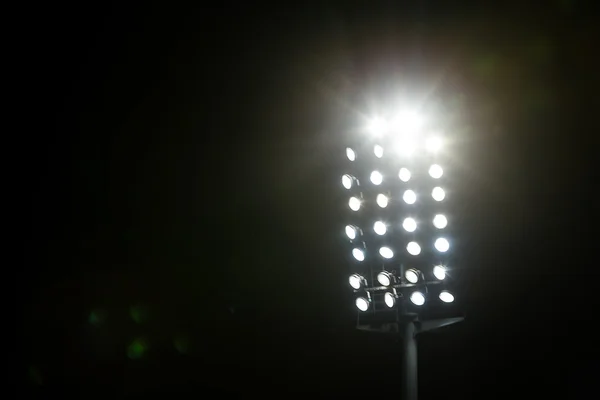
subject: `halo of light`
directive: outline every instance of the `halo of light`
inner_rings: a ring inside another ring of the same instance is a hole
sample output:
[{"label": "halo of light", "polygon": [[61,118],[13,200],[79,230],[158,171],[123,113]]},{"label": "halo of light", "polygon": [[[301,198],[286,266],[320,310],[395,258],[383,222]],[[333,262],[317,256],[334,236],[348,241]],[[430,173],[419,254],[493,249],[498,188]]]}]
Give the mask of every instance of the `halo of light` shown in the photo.
[{"label": "halo of light", "polygon": [[363,285],[364,279],[365,278],[358,274],[354,274],[349,277],[349,283],[352,288],[356,290],[361,289],[359,288]]},{"label": "halo of light", "polygon": [[384,151],[383,147],[379,145],[375,145],[374,148],[374,153],[377,158],[382,158],[384,153]]},{"label": "halo of light", "polygon": [[347,225],[345,228],[345,232],[347,236],[350,240],[354,240],[356,238],[357,234],[357,229],[354,227],[350,225]]},{"label": "halo of light", "polygon": [[441,166],[437,164],[434,164],[430,166],[429,171],[428,171],[430,176],[435,179],[437,179],[441,178],[443,174],[443,170]]},{"label": "halo of light", "polygon": [[419,272],[415,269],[407,269],[409,270],[405,271],[405,277],[408,282],[412,284],[416,284],[419,280]]},{"label": "halo of light", "polygon": [[433,220],[433,225],[438,229],[442,229],[446,227],[448,222],[446,217],[442,214],[436,214]]},{"label": "halo of light", "polygon": [[440,187],[435,187],[434,189],[433,187],[432,193],[431,193],[434,200],[438,201],[442,201],[445,197],[445,191]]},{"label": "halo of light", "polygon": [[369,302],[366,298],[362,297],[358,297],[355,302],[356,306],[360,311],[364,312],[368,310],[369,308]]},{"label": "halo of light", "polygon": [[405,134],[396,138],[393,147],[397,154],[403,157],[410,157],[414,152],[416,148],[416,143],[414,138],[411,135]]},{"label": "halo of light", "polygon": [[349,200],[349,206],[352,211],[357,211],[359,210],[361,206],[361,200],[355,197],[351,197]]},{"label": "halo of light", "polygon": [[426,142],[426,147],[427,151],[434,153],[439,151],[441,148],[443,144],[443,142],[441,138],[437,136],[433,136],[433,137],[428,138]]},{"label": "halo of light", "polygon": [[414,256],[419,255],[421,252],[421,248],[418,243],[412,241],[408,243],[406,248],[409,253],[410,254]]},{"label": "halo of light", "polygon": [[377,281],[383,286],[390,286],[394,279],[393,275],[390,272],[386,271],[381,271],[377,276]]},{"label": "halo of light", "polygon": [[439,280],[444,280],[446,276],[446,269],[444,266],[440,265],[436,265],[433,269],[433,275]]},{"label": "halo of light", "polygon": [[387,232],[387,228],[384,222],[380,221],[376,221],[373,226],[374,232],[378,235],[383,235]]},{"label": "halo of light", "polygon": [[411,294],[410,299],[412,303],[418,306],[422,306],[425,302],[425,297],[423,294],[423,293],[416,291]]},{"label": "halo of light", "polygon": [[394,254],[392,250],[388,247],[384,247],[386,246],[382,247],[381,247],[379,251],[380,255],[384,258],[389,259],[393,258]]},{"label": "halo of light", "polygon": [[360,249],[356,248],[355,248],[352,250],[352,254],[356,260],[361,262],[364,261],[365,257],[364,251]]},{"label": "halo of light", "polygon": [[454,297],[451,293],[446,290],[444,290],[440,292],[439,296],[440,300],[446,303],[450,303],[454,301]]},{"label": "halo of light", "polygon": [[393,293],[389,292],[386,292],[384,295],[384,301],[387,307],[391,308],[394,307],[394,306],[396,302],[396,298]]},{"label": "halo of light", "polygon": [[346,174],[342,176],[342,184],[344,188],[348,189],[348,190],[352,188],[353,184],[353,179],[351,175],[347,174]]},{"label": "halo of light", "polygon": [[356,157],[356,155],[353,149],[349,147],[347,148],[346,149],[346,155],[350,162],[351,161],[355,161]]},{"label": "halo of light", "polygon": [[387,130],[388,126],[388,124],[383,118],[379,117],[375,117],[370,120],[368,124],[367,129],[371,134],[377,137],[379,137],[385,134]]},{"label": "halo of light", "polygon": [[416,222],[413,218],[409,217],[407,218],[405,218],[402,224],[403,228],[408,232],[413,232],[415,231],[417,227],[417,223]]},{"label": "halo of light", "polygon": [[435,241],[434,245],[437,251],[438,250],[440,252],[444,252],[448,251],[450,246],[448,240],[444,238],[439,238]]},{"label": "halo of light", "polygon": [[383,178],[382,174],[378,171],[373,171],[370,176],[370,178],[371,182],[375,185],[379,185],[382,183],[383,179]]},{"label": "halo of light", "polygon": [[413,111],[403,110],[405,111],[400,111],[394,120],[394,128],[400,132],[404,132],[411,133],[418,131],[421,127],[423,123],[423,117],[418,113]]},{"label": "halo of light", "polygon": [[408,189],[410,190],[406,190],[403,195],[403,199],[405,202],[406,203],[410,205],[414,204],[416,201],[416,193],[412,190]]},{"label": "halo of light", "polygon": [[382,208],[386,208],[389,202],[389,198],[386,195],[382,194],[378,194],[376,200],[377,205]]},{"label": "halo of light", "polygon": [[408,182],[409,181],[411,177],[411,173],[407,168],[403,167],[401,169],[400,167],[399,173],[398,175],[400,180],[404,182]]}]

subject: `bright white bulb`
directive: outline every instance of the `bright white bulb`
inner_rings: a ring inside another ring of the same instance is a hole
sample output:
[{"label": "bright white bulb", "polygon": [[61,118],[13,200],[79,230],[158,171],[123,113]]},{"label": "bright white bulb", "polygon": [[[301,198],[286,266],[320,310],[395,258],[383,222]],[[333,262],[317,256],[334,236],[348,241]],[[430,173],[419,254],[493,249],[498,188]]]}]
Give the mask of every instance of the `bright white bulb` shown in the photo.
[{"label": "bright white bulb", "polygon": [[356,306],[359,310],[363,312],[367,311],[369,307],[369,303],[368,300],[362,297],[358,297],[355,302]]},{"label": "bright white bulb", "polygon": [[352,253],[354,257],[357,261],[364,261],[365,257],[364,252],[360,249],[356,248],[354,249],[353,249]]},{"label": "bright white bulb", "polygon": [[349,148],[346,148],[346,152],[347,158],[351,161],[355,161],[356,157],[356,155],[353,149]]},{"label": "bright white bulb", "polygon": [[405,276],[406,280],[410,283],[415,284],[418,282],[419,278],[419,277],[416,271],[411,269],[405,272]]},{"label": "bright white bulb", "polygon": [[353,182],[352,183],[352,178],[350,175],[346,174],[347,175],[343,175],[342,180],[342,185],[347,189],[351,189]]},{"label": "bright white bulb", "polygon": [[446,268],[440,265],[436,265],[438,266],[434,266],[433,271],[434,276],[439,280],[444,280],[446,276]]},{"label": "bright white bulb", "polygon": [[421,250],[421,248],[418,243],[414,242],[409,242],[407,245],[407,250],[409,253],[410,254],[415,256],[420,254]]},{"label": "bright white bulb", "polygon": [[388,247],[381,247],[379,251],[380,255],[384,258],[389,259],[393,258],[394,255],[392,250]]},{"label": "bright white bulb", "polygon": [[440,187],[435,187],[432,191],[432,195],[433,199],[437,201],[441,201],[445,198],[445,194],[444,190]]},{"label": "bright white bulb", "polygon": [[444,238],[439,238],[435,241],[434,245],[436,249],[440,252],[444,252],[448,251],[450,246],[448,240]]},{"label": "bright white bulb", "polygon": [[407,182],[410,180],[411,176],[411,175],[410,171],[406,168],[401,168],[399,172],[399,179],[403,181],[403,182]]},{"label": "bright white bulb", "polygon": [[386,271],[382,271],[377,275],[377,279],[379,283],[383,286],[389,286],[391,283],[391,275]]},{"label": "bright white bulb", "polygon": [[357,274],[356,274],[349,276],[349,283],[352,288],[356,290],[360,289],[362,282],[361,276]]},{"label": "bright white bulb", "polygon": [[430,137],[426,142],[426,149],[430,152],[434,153],[439,151],[441,148],[443,143],[442,142],[441,138],[437,137]]},{"label": "bright white bulb", "polygon": [[409,218],[404,219],[402,226],[408,232],[413,232],[416,230],[417,226],[417,225],[416,221],[412,218],[409,217]]},{"label": "bright white bulb", "polygon": [[454,297],[450,292],[443,290],[439,295],[440,300],[446,303],[450,303],[454,301]]},{"label": "bright white bulb", "polygon": [[408,204],[414,204],[416,201],[416,193],[412,190],[406,190],[403,195],[403,200]]},{"label": "bright white bulb", "polygon": [[386,233],[387,229],[386,224],[381,221],[377,221],[376,223],[375,221],[373,228],[375,233],[381,236],[382,235],[383,235]]},{"label": "bright white bulb", "polygon": [[370,178],[371,182],[375,185],[380,185],[382,182],[383,178],[382,174],[378,171],[373,171],[370,176]]},{"label": "bright white bulb", "polygon": [[371,134],[378,137],[383,135],[386,133],[388,125],[386,121],[382,118],[378,117],[374,117],[369,123],[367,129]]},{"label": "bright white bulb", "polygon": [[410,297],[411,302],[416,305],[418,306],[422,306],[425,302],[425,296],[420,292],[413,292]]},{"label": "bright white bulb", "polygon": [[448,222],[446,217],[442,214],[438,214],[434,216],[433,222],[434,226],[439,229],[442,229],[446,227]]},{"label": "bright white bulb", "polygon": [[358,198],[354,197],[351,197],[349,200],[349,205],[350,209],[354,211],[358,211],[359,210],[361,206],[361,202]]},{"label": "bright white bulb", "polygon": [[354,226],[347,225],[345,228],[345,232],[347,236],[350,240],[354,240],[356,237],[356,228],[352,227]]},{"label": "bright white bulb", "polygon": [[378,194],[377,198],[376,199],[377,204],[382,208],[386,208],[388,204],[389,200],[388,197],[382,194]]},{"label": "bright white bulb", "polygon": [[384,300],[386,305],[390,308],[392,308],[395,304],[396,300],[394,295],[390,292],[386,292],[384,296]]},{"label": "bright white bulb", "polygon": [[430,166],[429,171],[428,171],[430,176],[435,179],[437,179],[441,178],[443,174],[443,170],[441,166],[437,164],[434,164]]},{"label": "bright white bulb", "polygon": [[384,151],[383,147],[379,145],[375,145],[374,149],[374,153],[377,158],[382,158],[384,153]]}]

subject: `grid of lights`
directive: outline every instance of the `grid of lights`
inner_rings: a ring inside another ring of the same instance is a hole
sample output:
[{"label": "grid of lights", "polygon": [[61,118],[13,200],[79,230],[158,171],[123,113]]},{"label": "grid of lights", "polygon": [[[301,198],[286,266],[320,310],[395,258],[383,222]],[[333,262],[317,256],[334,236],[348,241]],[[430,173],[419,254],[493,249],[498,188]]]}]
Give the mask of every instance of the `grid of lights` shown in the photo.
[{"label": "grid of lights", "polygon": [[[444,212],[447,196],[444,187],[446,172],[439,158],[445,144],[438,134],[427,134],[419,114],[405,112],[389,122],[381,118],[372,119],[366,130],[376,141],[369,150],[356,147],[345,148],[348,173],[342,175],[342,186],[348,193],[348,206],[353,223],[345,226],[345,235],[351,246],[351,253],[355,270],[349,278],[349,284],[356,294],[355,304],[360,313],[374,310],[373,303],[376,298],[388,309],[396,309],[402,300],[407,299],[410,306],[420,309],[430,300],[432,292],[441,304],[454,302],[454,295],[443,287],[448,273],[447,256],[452,247],[447,235],[449,221]],[[439,290],[429,290],[433,283]]]}]

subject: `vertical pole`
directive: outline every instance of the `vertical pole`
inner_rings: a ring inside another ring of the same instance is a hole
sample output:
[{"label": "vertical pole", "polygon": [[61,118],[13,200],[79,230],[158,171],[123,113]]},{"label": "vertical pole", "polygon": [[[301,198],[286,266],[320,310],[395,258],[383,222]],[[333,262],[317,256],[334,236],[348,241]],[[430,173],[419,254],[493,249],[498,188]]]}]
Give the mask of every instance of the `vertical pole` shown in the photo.
[{"label": "vertical pole", "polygon": [[414,321],[406,321],[403,325],[403,358],[403,376],[404,396],[404,400],[417,400],[418,379],[417,370],[417,356],[416,327]]}]

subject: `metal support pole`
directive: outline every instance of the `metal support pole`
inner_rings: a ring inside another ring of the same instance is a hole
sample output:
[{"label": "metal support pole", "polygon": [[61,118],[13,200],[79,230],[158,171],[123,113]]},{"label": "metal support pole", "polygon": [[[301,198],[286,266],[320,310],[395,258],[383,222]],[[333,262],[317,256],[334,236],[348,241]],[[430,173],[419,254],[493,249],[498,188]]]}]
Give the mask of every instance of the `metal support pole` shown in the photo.
[{"label": "metal support pole", "polygon": [[417,346],[416,336],[418,331],[414,321],[406,321],[403,325],[403,386],[404,400],[417,400],[418,390],[418,369]]}]

